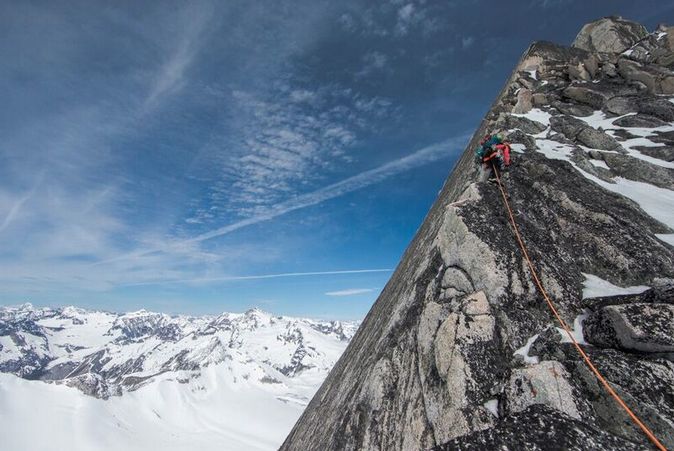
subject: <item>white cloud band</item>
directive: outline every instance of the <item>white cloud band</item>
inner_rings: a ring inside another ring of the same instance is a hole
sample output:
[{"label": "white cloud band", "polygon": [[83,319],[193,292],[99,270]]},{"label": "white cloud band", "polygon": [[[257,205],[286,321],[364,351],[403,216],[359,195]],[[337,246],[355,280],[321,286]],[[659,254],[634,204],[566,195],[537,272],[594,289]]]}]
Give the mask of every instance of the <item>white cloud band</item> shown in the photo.
[{"label": "white cloud band", "polygon": [[463,149],[471,136],[467,133],[420,149],[411,154],[317,190],[275,205],[256,215],[187,239],[167,244],[166,247],[143,250],[99,262],[99,264],[147,255],[156,252],[168,251],[174,248],[178,248],[186,244],[200,242],[228,234],[245,227],[267,221],[296,210],[319,204],[326,201],[380,182],[395,175],[414,169],[446,157],[454,148]]},{"label": "white cloud band", "polygon": [[[304,272],[281,273],[258,275],[234,276],[210,277],[183,279],[147,281],[125,285],[128,286],[151,285],[157,284],[176,283],[204,283],[217,282],[238,281],[297,277],[333,275],[356,274],[368,273],[389,272],[393,269],[361,269],[357,270],[344,270],[326,271]],[[333,295],[339,296],[338,293]],[[365,291],[373,291],[369,289]]]},{"label": "white cloud band", "polygon": [[374,289],[368,288],[354,288],[352,289],[348,289],[336,291],[326,292],[325,295],[330,296],[336,297],[351,296],[361,294],[369,293],[374,291]]}]

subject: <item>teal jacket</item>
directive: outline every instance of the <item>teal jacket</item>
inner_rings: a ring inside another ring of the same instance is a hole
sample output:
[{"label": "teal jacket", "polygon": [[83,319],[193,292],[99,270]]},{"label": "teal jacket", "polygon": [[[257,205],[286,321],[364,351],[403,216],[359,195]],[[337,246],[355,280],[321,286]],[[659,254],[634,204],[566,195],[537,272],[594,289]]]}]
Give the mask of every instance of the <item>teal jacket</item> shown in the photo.
[{"label": "teal jacket", "polygon": [[492,135],[488,137],[486,141],[483,143],[475,150],[476,160],[479,164],[482,162],[484,157],[489,155],[492,150],[492,145],[502,144],[502,138],[497,133],[496,135]]}]

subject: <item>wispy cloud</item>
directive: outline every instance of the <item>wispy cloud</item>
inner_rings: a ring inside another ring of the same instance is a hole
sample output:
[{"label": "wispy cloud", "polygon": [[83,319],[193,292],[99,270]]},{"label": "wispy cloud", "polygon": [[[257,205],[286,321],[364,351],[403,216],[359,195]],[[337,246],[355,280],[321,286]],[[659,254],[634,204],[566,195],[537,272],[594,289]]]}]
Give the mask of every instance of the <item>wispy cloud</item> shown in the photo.
[{"label": "wispy cloud", "polygon": [[470,137],[468,133],[420,149],[408,155],[375,168],[358,174],[315,191],[301,195],[268,208],[261,209],[257,215],[233,223],[198,235],[191,238],[169,242],[165,246],[142,250],[96,263],[102,264],[123,259],[133,258],[157,252],[165,252],[188,243],[196,243],[222,236],[252,225],[267,221],[294,211],[312,206],[383,181],[393,176],[422,166],[449,156],[455,151],[461,151]]},{"label": "wispy cloud", "polygon": [[[322,226],[309,235],[299,233],[327,218],[323,208],[300,216],[295,229],[280,221],[265,227],[266,236],[243,233],[219,240],[215,238],[336,198],[445,157],[464,142],[449,140],[396,159],[404,150],[396,143],[413,141],[418,136],[398,129],[410,100],[393,89],[371,86],[353,76],[363,66],[374,72],[397,73],[403,49],[395,28],[400,19],[409,39],[425,25],[417,22],[430,3],[416,0],[346,5],[307,1],[264,4],[199,0],[136,8],[124,3],[101,7],[94,1],[73,10],[56,2],[47,9],[14,2],[0,20],[7,33],[0,46],[7,67],[0,71],[0,89],[7,107],[2,119],[3,148],[0,169],[0,277],[5,297],[39,294],[48,297],[95,294],[92,299],[118,295],[114,288],[130,284],[183,283],[313,276],[356,272],[288,273],[287,254],[295,252],[295,264],[313,268],[296,244],[324,246],[326,255],[339,253],[337,241],[350,239],[335,233],[333,242],[321,239],[332,231]],[[338,63],[332,46],[335,36],[354,39],[345,44]],[[332,228],[343,228],[342,204],[335,202]],[[166,286],[166,292],[179,292],[182,286]],[[394,160],[378,167],[384,157]]]},{"label": "wispy cloud", "polygon": [[396,35],[401,37],[407,35],[414,28],[420,28],[422,33],[427,36],[442,29],[442,25],[434,18],[429,16],[429,6],[423,2],[408,3],[399,8],[397,12],[397,20],[394,31]]},{"label": "wispy cloud", "polygon": [[[4,218],[0,224],[0,232],[4,231],[15,219],[18,215],[23,206],[33,195],[36,189],[39,184],[42,177],[39,177],[38,180],[30,190],[25,194],[20,196],[14,197],[12,196],[9,201],[10,205]],[[3,202],[0,202],[1,206]],[[2,211],[1,207],[0,211]]]},{"label": "wispy cloud", "polygon": [[415,7],[413,3],[408,3],[400,8],[398,11],[398,21],[396,27],[396,33],[401,35],[405,35],[408,31],[411,24],[413,23],[415,15]]},{"label": "wispy cloud", "polygon": [[375,2],[364,2],[360,9],[342,14],[338,19],[338,23],[348,32],[366,36],[376,36],[380,38],[394,36],[399,39],[406,37],[414,31],[419,31],[427,37],[447,28],[449,22],[443,19],[439,13],[444,9],[453,7],[454,2],[429,2],[422,0],[404,1],[392,0],[388,2],[376,2],[377,6],[373,6]]},{"label": "wispy cloud", "polygon": [[307,194],[301,195],[267,209],[259,215],[201,234],[185,241],[192,242],[202,241],[221,236],[250,225],[269,220],[284,214],[303,208],[309,207],[345,194],[380,182],[393,176],[427,164],[449,156],[453,150],[462,150],[470,136],[466,134],[458,137],[454,137],[418,150],[406,156],[390,162],[378,167],[361,173]]},{"label": "wispy cloud", "polygon": [[[391,269],[360,269],[356,270],[342,270],[328,271],[306,272],[297,272],[255,275],[235,276],[203,277],[183,279],[172,279],[148,281],[139,282],[125,285],[151,285],[173,283],[204,283],[221,282],[238,281],[255,280],[300,277],[336,275],[375,273],[391,272]],[[330,295],[339,296],[348,294],[333,294],[325,293]],[[365,289],[365,291],[355,291],[362,292],[374,291],[371,289]],[[351,294],[359,294],[357,293],[348,293]]]},{"label": "wispy cloud", "polygon": [[[111,7],[85,27],[91,34],[76,25],[88,14],[86,10],[71,14],[57,6],[39,9],[41,21],[36,27],[34,11],[25,11],[19,22],[26,24],[26,33],[52,34],[57,41],[68,35],[67,45],[49,45],[49,70],[40,67],[42,54],[34,55],[33,46],[43,50],[44,40],[25,41],[24,30],[12,29],[7,42],[22,42],[23,65],[30,69],[35,84],[26,89],[20,82],[13,85],[4,78],[9,72],[0,71],[0,85],[12,86],[21,98],[19,106],[25,117],[5,135],[6,152],[0,170],[0,241],[3,252],[0,261],[0,278],[7,292],[15,285],[22,292],[59,286],[89,289],[107,289],[121,282],[178,273],[178,265],[193,258],[210,262],[218,256],[188,245],[173,249],[170,254],[145,257],[146,266],[108,267],[105,274],[88,270],[90,262],[111,257],[130,244],[128,238],[132,220],[127,216],[143,195],[129,170],[120,170],[136,149],[130,137],[142,135],[148,114],[156,112],[166,98],[186,84],[189,69],[199,52],[210,24],[212,8],[205,2],[165,14],[148,7],[149,20],[138,30],[138,22]],[[152,219],[134,226],[134,238],[144,242],[157,243],[164,230],[150,232],[143,230]],[[111,17],[114,23],[114,40],[108,35]],[[32,183],[32,188],[25,190],[26,183]],[[124,46],[133,40],[133,48]]]},{"label": "wispy cloud", "polygon": [[560,7],[568,4],[572,2],[572,0],[533,0],[532,4],[537,5],[539,5],[544,8],[551,8]]},{"label": "wispy cloud", "polygon": [[347,289],[335,291],[326,292],[325,295],[330,296],[336,297],[351,296],[360,294],[369,293],[375,291],[374,289],[370,288],[353,288],[351,289]]},{"label": "wispy cloud", "polygon": [[466,36],[468,37],[463,37],[461,40],[461,44],[463,49],[467,49],[471,47],[474,43],[475,42],[475,38],[472,36]]},{"label": "wispy cloud", "polygon": [[214,210],[233,212],[240,217],[254,216],[261,211],[320,183],[335,168],[339,168],[354,160],[350,150],[359,143],[359,136],[365,129],[368,134],[374,132],[383,119],[395,117],[396,108],[389,99],[378,96],[369,96],[333,84],[323,85],[310,89],[293,87],[291,83],[280,83],[267,93],[232,90],[232,97],[237,113],[235,130],[226,145],[235,148],[230,152],[223,152],[219,146],[214,149],[215,160],[220,167],[219,179],[212,183],[208,196],[197,204],[188,222],[195,223],[215,222]]},{"label": "wispy cloud", "polygon": [[355,74],[357,78],[361,78],[377,72],[385,71],[388,61],[388,57],[384,54],[380,52],[376,51],[372,51],[365,54],[362,59],[363,63],[363,67]]},{"label": "wispy cloud", "polygon": [[180,25],[183,31],[178,36],[178,41],[173,50],[159,69],[151,83],[150,88],[141,108],[141,112],[145,113],[153,108],[166,96],[178,91],[186,82],[185,74],[201,48],[201,41],[213,12],[212,4],[203,1],[199,5],[191,6],[182,13]]}]

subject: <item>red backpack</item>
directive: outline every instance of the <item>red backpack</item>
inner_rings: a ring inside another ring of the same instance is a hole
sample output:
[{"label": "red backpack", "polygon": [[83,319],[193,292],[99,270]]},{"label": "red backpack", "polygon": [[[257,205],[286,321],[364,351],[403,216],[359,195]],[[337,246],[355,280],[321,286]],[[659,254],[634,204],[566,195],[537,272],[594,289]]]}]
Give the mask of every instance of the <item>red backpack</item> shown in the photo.
[{"label": "red backpack", "polygon": [[500,150],[503,156],[504,163],[507,167],[510,163],[510,156],[511,148],[509,143],[505,142],[504,143],[496,145],[495,147],[499,150]]}]

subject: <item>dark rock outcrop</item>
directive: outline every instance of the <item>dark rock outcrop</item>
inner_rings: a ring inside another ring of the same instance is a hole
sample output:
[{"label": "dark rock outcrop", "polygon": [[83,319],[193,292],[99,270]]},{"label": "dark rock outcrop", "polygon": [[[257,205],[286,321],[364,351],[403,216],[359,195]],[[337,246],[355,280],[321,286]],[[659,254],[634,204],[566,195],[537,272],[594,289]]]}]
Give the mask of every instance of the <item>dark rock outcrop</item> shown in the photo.
[{"label": "dark rock outcrop", "polygon": [[649,156],[665,161],[670,162],[674,162],[674,146],[651,147],[643,146],[635,146],[634,148],[643,154]]},{"label": "dark rock outcrop", "polygon": [[625,58],[618,59],[618,72],[624,79],[635,82],[640,82],[647,88],[650,93],[657,94],[674,94],[674,76],[669,69],[653,64],[645,64]]},{"label": "dark rock outcrop", "polygon": [[577,136],[577,140],[588,147],[595,149],[606,150],[615,150],[621,147],[616,140],[605,132],[596,129],[592,127],[587,127],[580,132]]},{"label": "dark rock outcrop", "polygon": [[119,386],[111,386],[106,382],[105,378],[97,374],[91,373],[87,373],[79,376],[70,378],[65,381],[66,385],[77,388],[88,395],[102,399],[108,399],[110,396],[121,395],[122,391]]},{"label": "dark rock outcrop", "polygon": [[654,116],[668,122],[674,121],[674,104],[666,99],[655,97],[643,97],[636,100],[637,110],[638,112]]},{"label": "dark rock outcrop", "polygon": [[[647,34],[640,25],[612,17],[585,26],[571,49],[542,41],[532,45],[524,54],[450,176],[393,275],[346,350],[280,449],[285,450],[551,449],[648,449],[645,437],[595,379],[572,344],[552,325],[554,320],[538,292],[515,239],[497,187],[484,181],[473,161],[473,149],[485,134],[500,129],[519,147],[512,166],[502,181],[525,241],[544,286],[566,322],[579,328],[589,309],[586,352],[624,400],[666,445],[674,447],[674,365],[662,351],[644,352],[643,343],[662,344],[670,310],[661,306],[668,293],[658,278],[674,278],[674,249],[671,245],[671,221],[662,213],[671,201],[659,191],[671,188],[668,162],[643,156],[628,139],[641,138],[639,144],[653,149],[674,145],[674,103],[620,68],[620,59],[658,66],[657,60],[642,62],[621,53],[646,39],[663,49],[662,56],[672,52],[663,39]],[[655,287],[637,297],[642,313],[615,306],[633,330],[621,331],[632,340],[608,339],[599,344],[601,334],[593,332],[593,321],[619,330],[622,323],[601,321],[603,308],[609,308],[616,299],[583,299],[584,274],[592,274],[617,286],[647,285]],[[612,123],[619,115],[639,112],[667,123],[652,133]],[[659,328],[657,337],[640,334],[647,323]],[[667,67],[651,68],[665,75]],[[650,208],[661,201],[662,209]]]},{"label": "dark rock outcrop", "polygon": [[654,128],[659,127],[666,126],[668,123],[656,117],[642,114],[638,114],[636,115],[622,117],[613,122],[613,124],[622,127]]},{"label": "dark rock outcrop", "polygon": [[577,419],[561,414],[557,411],[544,405],[532,405],[522,412],[513,414],[493,428],[473,433],[453,440],[443,445],[433,448],[433,451],[474,451],[505,449],[516,449],[536,451],[588,451],[593,450],[602,451],[608,448],[617,449],[649,450],[648,447],[614,436],[604,431],[595,428]]},{"label": "dark rock outcrop", "polygon": [[582,83],[578,85],[572,85],[563,90],[563,96],[568,100],[566,101],[576,102],[587,105],[595,109],[600,109],[611,97],[610,91],[597,89],[597,87],[595,86]]},{"label": "dark rock outcrop", "polygon": [[585,320],[583,330],[584,338],[589,342],[600,347],[620,349],[633,352],[662,353],[664,357],[674,360],[674,280],[659,280],[654,287],[641,293],[585,299],[584,304],[592,311]]},{"label": "dark rock outcrop", "polygon": [[674,52],[674,28],[662,25],[658,28],[657,33],[650,34],[638,42],[629,49],[630,58],[643,63],[655,63],[661,66],[671,68],[674,64],[674,60],[672,52]]},{"label": "dark rock outcrop", "polygon": [[654,352],[669,352],[674,353],[674,305],[668,304],[651,304],[629,303],[630,304],[608,306],[594,312],[585,320],[583,332],[586,340],[595,345],[631,351]]}]

